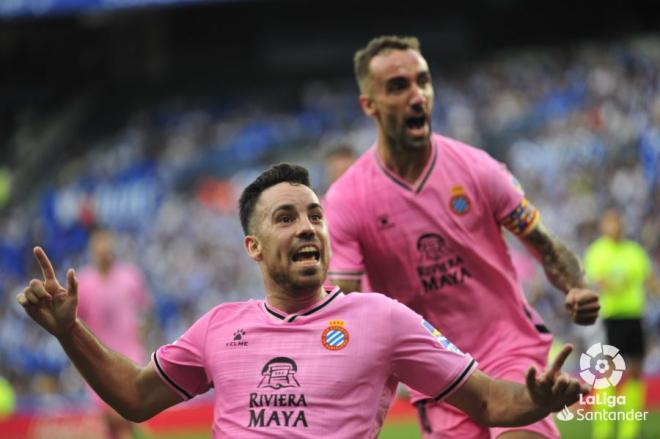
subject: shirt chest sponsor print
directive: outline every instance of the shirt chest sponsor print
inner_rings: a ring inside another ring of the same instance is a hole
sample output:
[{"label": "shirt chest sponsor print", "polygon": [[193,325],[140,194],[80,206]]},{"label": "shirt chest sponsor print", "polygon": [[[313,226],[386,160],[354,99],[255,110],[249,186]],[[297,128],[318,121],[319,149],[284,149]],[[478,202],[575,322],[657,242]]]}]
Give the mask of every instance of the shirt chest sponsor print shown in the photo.
[{"label": "shirt chest sponsor print", "polygon": [[467,279],[472,277],[471,273],[467,268],[463,260],[457,253],[450,249],[443,237],[435,233],[426,233],[417,238],[416,248],[418,252],[418,260],[416,270],[420,280],[423,294],[436,292],[446,287],[462,285]]},{"label": "shirt chest sponsor print", "polygon": [[257,386],[257,391],[249,394],[248,428],[290,427],[295,428],[305,428],[309,426],[307,410],[308,404],[307,399],[301,388],[302,387],[296,376],[298,369],[296,361],[288,357],[276,357],[268,361],[263,367],[261,371],[262,378]]},{"label": "shirt chest sponsor print", "polygon": [[344,328],[344,322],[340,320],[333,320],[329,322],[329,326],[323,331],[321,338],[322,345],[328,350],[335,351],[340,350],[347,346],[350,338],[348,330]]},{"label": "shirt chest sponsor print", "polygon": [[297,365],[294,360],[286,357],[277,357],[269,361],[262,369],[262,379],[257,388],[269,387],[275,389],[279,389],[285,387],[301,387],[295,376],[297,369]]}]

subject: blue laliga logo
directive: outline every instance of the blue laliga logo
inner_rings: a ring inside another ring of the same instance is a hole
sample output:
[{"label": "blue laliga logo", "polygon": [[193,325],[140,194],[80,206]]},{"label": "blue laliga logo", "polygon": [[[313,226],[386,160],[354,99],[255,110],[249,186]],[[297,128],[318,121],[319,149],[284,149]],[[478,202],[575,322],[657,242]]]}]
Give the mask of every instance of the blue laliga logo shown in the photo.
[{"label": "blue laliga logo", "polygon": [[524,195],[524,190],[521,184],[517,178],[513,175],[511,175],[511,181],[516,190],[521,194]]},{"label": "blue laliga logo", "polygon": [[422,326],[440,343],[442,347],[449,351],[462,354],[464,353],[459,349],[443,335],[440,331],[433,327],[430,323],[425,320],[422,320]]}]

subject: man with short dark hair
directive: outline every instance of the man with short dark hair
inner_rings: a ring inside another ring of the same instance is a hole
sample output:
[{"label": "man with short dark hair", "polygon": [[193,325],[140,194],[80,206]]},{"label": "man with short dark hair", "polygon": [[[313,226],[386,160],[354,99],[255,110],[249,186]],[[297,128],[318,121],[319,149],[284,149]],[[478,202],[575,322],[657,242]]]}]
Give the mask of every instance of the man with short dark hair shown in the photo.
[{"label": "man with short dark hair", "polygon": [[37,246],[34,252],[42,268],[44,280],[33,279],[17,299],[31,317],[60,341],[68,356],[100,396],[128,419],[140,422],[181,401],[215,388],[213,437],[350,438],[376,438],[384,415],[383,394],[392,395],[398,380],[448,403],[487,425],[519,425],[533,422],[576,401],[588,389],[559,369],[572,349],[566,345],[554,365],[538,377],[533,367],[528,370],[526,385],[491,379],[477,369],[474,359],[464,354],[420,316],[403,305],[380,294],[344,294],[338,289],[323,289],[330,252],[325,216],[304,168],[285,164],[268,169],[246,188],[240,199],[241,222],[245,232],[244,246],[249,256],[261,266],[265,289],[265,299],[218,305],[202,317],[175,342],[157,349],[148,365],[143,368],[104,346],[77,318],[77,279],[72,269],[67,272],[68,287],[61,286],[44,251]]},{"label": "man with short dark hair", "polygon": [[[360,89],[359,101],[364,113],[377,123],[377,141],[329,190],[324,200],[333,247],[333,256],[329,272],[330,280],[346,291],[361,291],[360,279],[365,273],[369,278],[371,290],[385,293],[409,306],[477,359],[484,370],[495,377],[523,382],[530,362],[541,368],[545,366],[552,337],[540,318],[524,299],[501,231],[503,227],[518,236],[542,264],[551,283],[566,294],[565,306],[577,324],[592,324],[597,318],[599,306],[597,292],[586,289],[578,259],[543,226],[539,213],[525,197],[519,184],[506,168],[483,151],[432,132],[431,126],[434,92],[429,68],[415,37],[382,36],[374,39],[354,55],[355,77]],[[419,409],[421,427],[425,438],[471,437],[546,438],[558,437],[558,431],[550,418],[526,427],[489,429],[477,424],[451,406],[414,393],[414,401]]]}]

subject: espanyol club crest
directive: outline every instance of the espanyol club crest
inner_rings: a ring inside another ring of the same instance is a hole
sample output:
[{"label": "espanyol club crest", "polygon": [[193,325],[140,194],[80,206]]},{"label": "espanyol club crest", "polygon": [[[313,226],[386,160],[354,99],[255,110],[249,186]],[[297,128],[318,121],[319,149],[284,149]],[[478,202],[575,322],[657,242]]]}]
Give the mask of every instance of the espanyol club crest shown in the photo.
[{"label": "espanyol club crest", "polygon": [[333,320],[329,322],[329,327],[324,330],[321,337],[321,340],[324,347],[329,350],[335,351],[343,349],[349,343],[349,332],[344,327],[344,322],[340,320]]},{"label": "espanyol club crest", "polygon": [[470,200],[467,196],[462,186],[457,185],[452,188],[451,193],[451,197],[449,202],[449,206],[452,212],[458,215],[462,216],[468,213],[470,209],[471,204]]}]

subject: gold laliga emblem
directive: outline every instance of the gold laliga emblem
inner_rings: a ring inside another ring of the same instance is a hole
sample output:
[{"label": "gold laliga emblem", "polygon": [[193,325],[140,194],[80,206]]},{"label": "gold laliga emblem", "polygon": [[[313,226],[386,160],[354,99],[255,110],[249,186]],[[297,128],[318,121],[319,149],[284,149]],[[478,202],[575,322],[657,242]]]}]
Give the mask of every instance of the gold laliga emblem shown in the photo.
[{"label": "gold laliga emblem", "polygon": [[349,332],[343,327],[345,323],[341,320],[331,320],[329,323],[329,327],[324,330],[322,334],[321,340],[324,347],[329,350],[336,351],[344,348],[349,343]]}]

